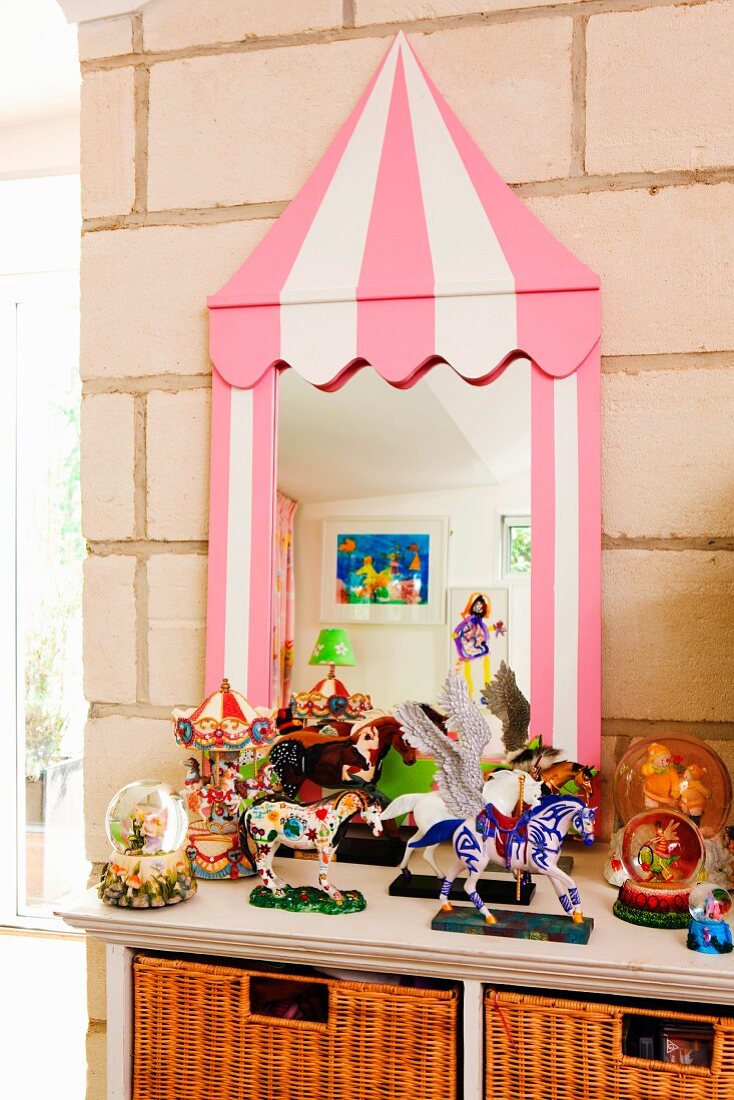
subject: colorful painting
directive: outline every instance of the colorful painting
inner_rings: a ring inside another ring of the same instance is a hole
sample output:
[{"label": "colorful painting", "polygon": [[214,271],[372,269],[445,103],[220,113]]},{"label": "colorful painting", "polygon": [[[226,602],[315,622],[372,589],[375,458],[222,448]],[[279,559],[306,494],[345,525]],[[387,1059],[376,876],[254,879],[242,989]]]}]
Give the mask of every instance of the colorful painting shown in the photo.
[{"label": "colorful painting", "polygon": [[430,536],[424,533],[412,534],[336,533],[336,587],[335,598],[338,603],[365,603],[411,605],[427,605],[429,601],[429,574]]},{"label": "colorful painting", "polygon": [[447,521],[443,519],[409,519],[324,520],[322,591],[322,621],[346,621],[388,623],[436,623],[445,621],[445,569]]}]

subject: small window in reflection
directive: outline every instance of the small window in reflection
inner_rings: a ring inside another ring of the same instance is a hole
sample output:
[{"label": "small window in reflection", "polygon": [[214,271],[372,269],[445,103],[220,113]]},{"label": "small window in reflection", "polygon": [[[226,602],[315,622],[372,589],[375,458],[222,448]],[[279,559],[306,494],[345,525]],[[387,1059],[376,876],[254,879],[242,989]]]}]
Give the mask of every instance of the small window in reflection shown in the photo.
[{"label": "small window in reflection", "polygon": [[531,565],[531,528],[529,515],[504,515],[502,519],[502,543],[503,579],[508,580],[529,576]]}]

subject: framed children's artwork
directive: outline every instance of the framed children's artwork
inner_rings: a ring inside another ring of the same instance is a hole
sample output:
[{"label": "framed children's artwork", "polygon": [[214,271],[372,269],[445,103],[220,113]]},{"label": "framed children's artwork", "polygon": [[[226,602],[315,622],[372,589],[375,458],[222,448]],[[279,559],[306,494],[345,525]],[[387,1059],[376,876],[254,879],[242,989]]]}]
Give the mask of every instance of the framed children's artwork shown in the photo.
[{"label": "framed children's artwork", "polygon": [[346,622],[388,624],[440,624],[446,622],[445,580],[448,531],[447,517],[409,517],[382,518],[331,518],[323,521],[321,616],[322,622]]},{"label": "framed children's artwork", "polygon": [[465,676],[472,698],[479,703],[482,688],[491,678],[501,661],[508,662],[509,639],[508,641],[508,589],[478,585],[474,587],[456,587],[449,590],[448,610],[449,638],[449,667],[454,668]]}]

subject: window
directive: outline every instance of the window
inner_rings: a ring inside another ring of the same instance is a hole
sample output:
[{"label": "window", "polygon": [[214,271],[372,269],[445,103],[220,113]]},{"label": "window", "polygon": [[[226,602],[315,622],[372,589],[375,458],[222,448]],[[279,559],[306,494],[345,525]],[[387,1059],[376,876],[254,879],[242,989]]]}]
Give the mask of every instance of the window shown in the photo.
[{"label": "window", "polygon": [[62,178],[0,183],[6,212],[15,207],[19,239],[29,226],[22,204],[43,201],[55,211],[62,233],[52,237],[49,251],[41,253],[36,238],[29,238],[30,263],[40,268],[45,259],[48,270],[22,271],[22,249],[7,253],[21,270],[0,272],[0,357],[5,366],[6,399],[0,407],[0,448],[5,476],[0,484],[0,504],[6,520],[0,533],[0,691],[8,717],[1,736],[4,760],[15,762],[10,790],[9,839],[15,852],[0,883],[0,923],[49,927],[54,901],[67,892],[85,888],[88,871],[83,848],[82,741],[87,708],[83,697],[81,658],[81,570],[85,546],[81,535],[79,477],[78,242],[68,228],[78,228],[78,179]]},{"label": "window", "polygon": [[502,515],[501,530],[502,554],[502,580],[520,579],[529,577],[531,565],[531,528],[529,515]]}]

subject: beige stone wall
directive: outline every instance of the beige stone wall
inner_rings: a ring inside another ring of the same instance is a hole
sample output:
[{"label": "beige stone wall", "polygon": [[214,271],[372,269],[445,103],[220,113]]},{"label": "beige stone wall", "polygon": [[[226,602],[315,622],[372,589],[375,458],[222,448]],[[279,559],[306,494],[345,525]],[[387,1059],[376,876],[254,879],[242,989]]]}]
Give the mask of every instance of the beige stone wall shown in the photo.
[{"label": "beige stone wall", "polygon": [[[436,82],[491,160],[554,233],[602,276],[604,292],[603,379],[604,455],[604,767],[608,776],[631,736],[673,728],[706,737],[734,764],[734,552],[732,433],[734,378],[731,227],[734,216],[734,96],[729,45],[734,39],[733,0],[271,0],[153,0],[136,15],[87,25],[80,35],[83,75],[82,473],[84,530],[89,546],[85,596],[85,686],[91,709],[86,741],[86,801],[89,859],[105,859],[101,815],[116,786],[151,769],[175,781],[182,776],[168,721],[171,705],[197,702],[201,695],[207,537],[209,364],[205,296],[220,286],[256,244],[310,172],[358,97],[398,27],[406,29]],[[104,1095],[102,961],[96,947],[90,956],[90,1099]]]}]

